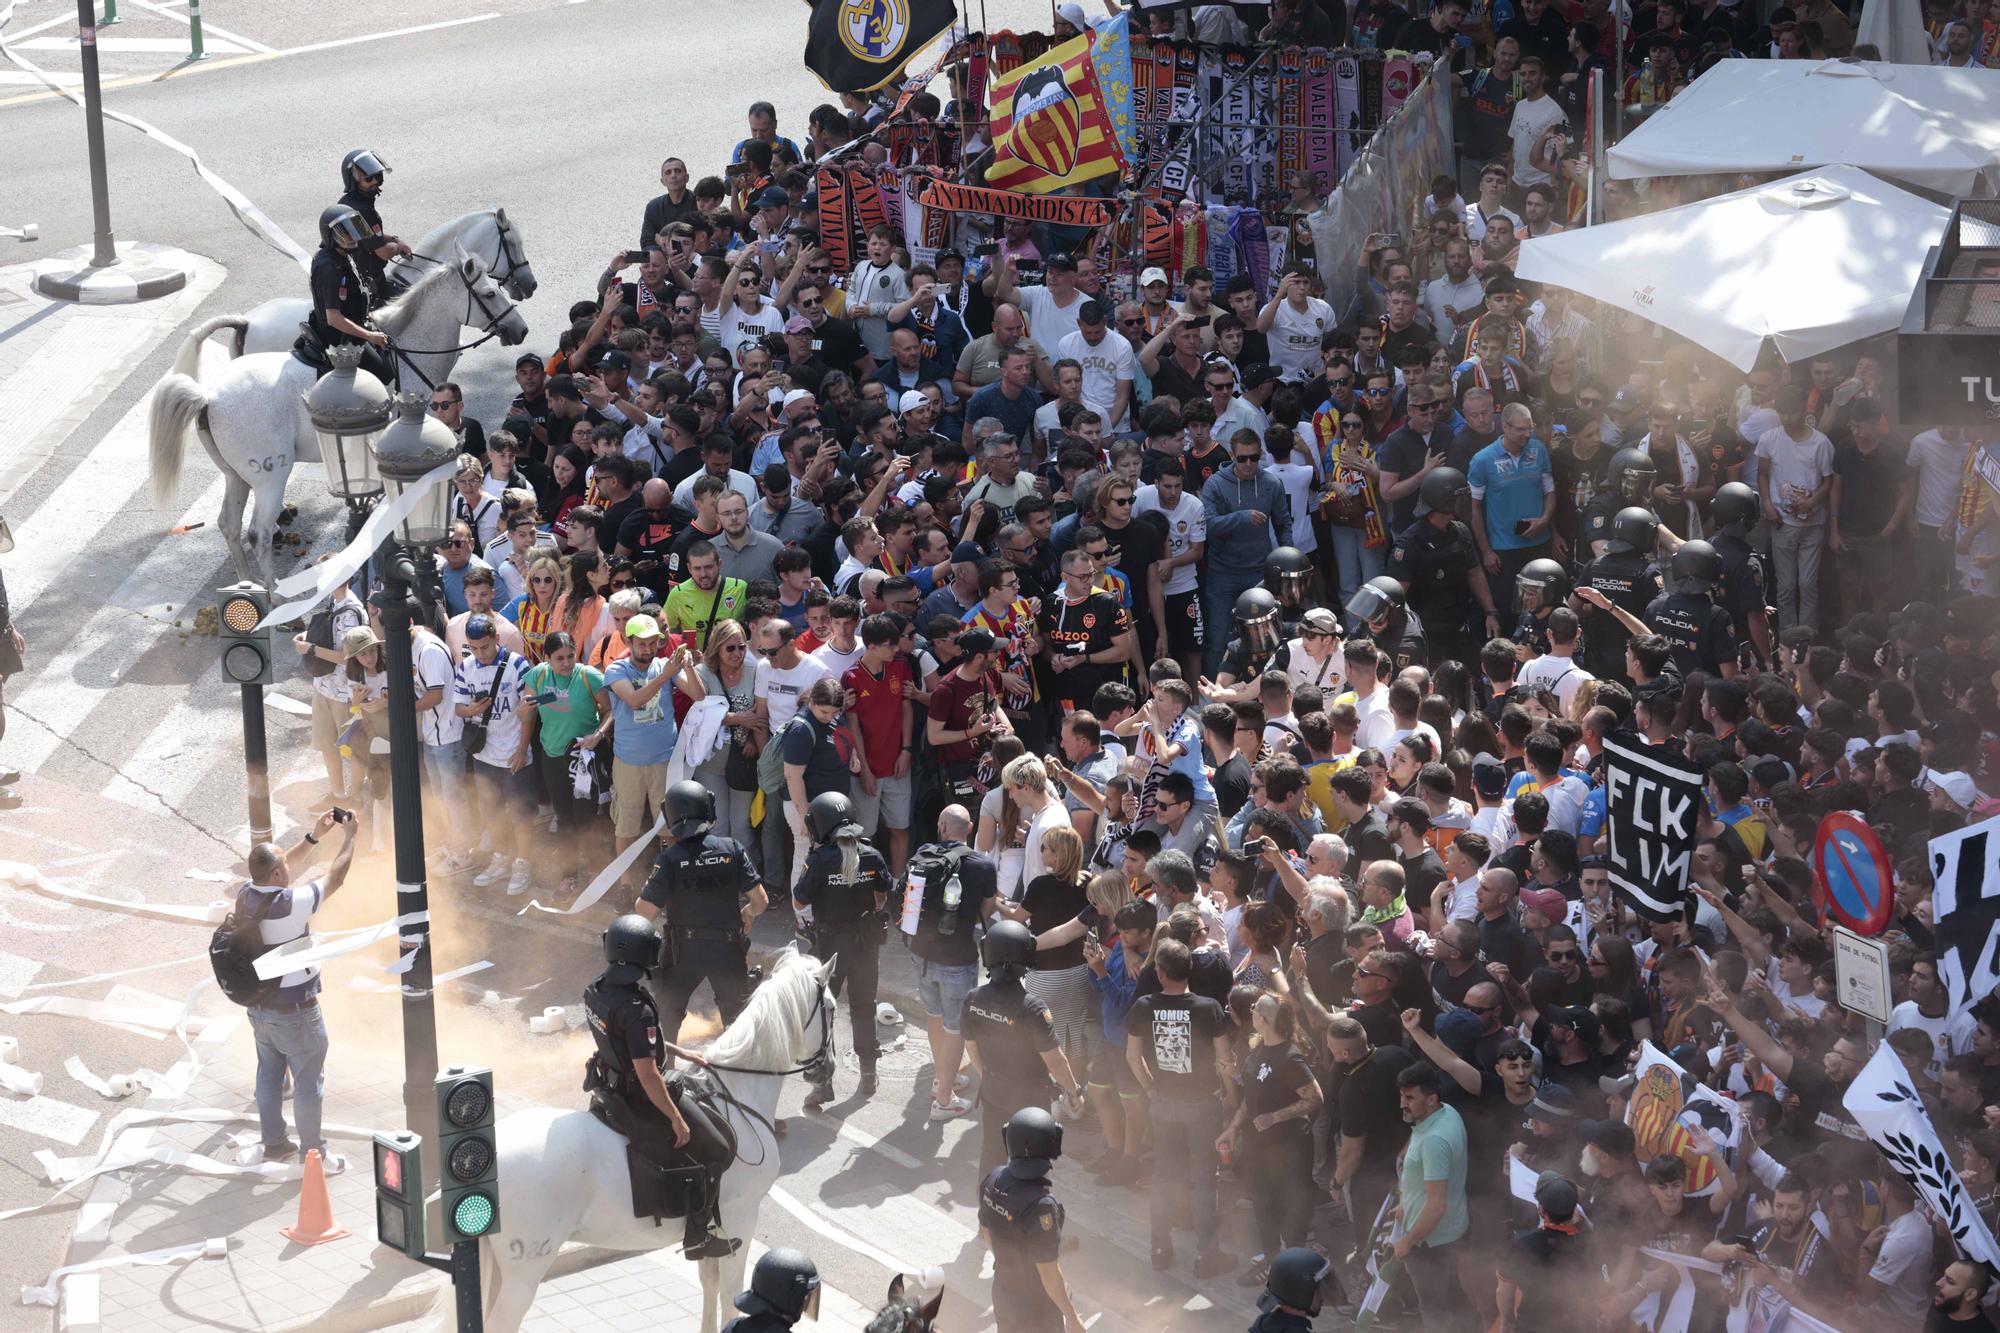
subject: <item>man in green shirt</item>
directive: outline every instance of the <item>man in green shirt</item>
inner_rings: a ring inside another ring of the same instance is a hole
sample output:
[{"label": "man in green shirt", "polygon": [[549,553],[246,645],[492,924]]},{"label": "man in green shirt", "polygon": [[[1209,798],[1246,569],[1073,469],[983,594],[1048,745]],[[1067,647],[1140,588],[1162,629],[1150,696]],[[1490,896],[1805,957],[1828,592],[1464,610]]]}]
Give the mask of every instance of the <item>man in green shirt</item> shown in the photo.
[{"label": "man in green shirt", "polygon": [[1456,1252],[1452,1247],[1469,1229],[1465,1189],[1468,1157],[1465,1126],[1457,1110],[1441,1103],[1436,1068],[1426,1063],[1414,1063],[1399,1072],[1396,1079],[1402,1116],[1412,1129],[1404,1152],[1399,1185],[1398,1231],[1393,1256],[1406,1265],[1418,1298],[1425,1328],[1433,1333],[1473,1327],[1477,1320],[1457,1281]]},{"label": "man in green shirt", "polygon": [[676,632],[694,631],[696,651],[704,651],[713,625],[722,619],[739,619],[747,596],[747,585],[742,579],[722,577],[719,552],[712,542],[701,540],[690,544],[685,553],[688,578],[671,589],[663,607],[669,629]]}]

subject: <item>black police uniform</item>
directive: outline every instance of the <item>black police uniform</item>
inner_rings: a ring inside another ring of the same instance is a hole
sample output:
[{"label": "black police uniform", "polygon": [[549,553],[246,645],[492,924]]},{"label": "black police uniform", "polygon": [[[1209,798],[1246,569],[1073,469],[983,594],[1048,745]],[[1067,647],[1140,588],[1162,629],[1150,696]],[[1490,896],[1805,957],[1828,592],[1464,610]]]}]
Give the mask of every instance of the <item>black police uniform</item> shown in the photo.
[{"label": "black police uniform", "polygon": [[387,384],[394,381],[393,363],[386,352],[333,327],[326,317],[329,312],[338,312],[357,325],[365,324],[371,308],[364,277],[358,267],[360,252],[344,252],[323,246],[313,255],[310,271],[312,309],[306,323],[311,340],[323,348],[352,344],[362,347],[362,366]]},{"label": "black police uniform", "polygon": [[1396,539],[1385,572],[1405,586],[1411,609],[1425,628],[1434,659],[1475,663],[1484,636],[1474,631],[1484,629],[1484,614],[1477,606],[1470,587],[1470,573],[1481,566],[1479,556],[1468,524],[1454,520],[1441,530],[1424,518],[1405,529]]},{"label": "black police uniform", "polygon": [[1279,655],[1288,639],[1296,636],[1296,630],[1286,631],[1281,629],[1281,633],[1288,635],[1280,643],[1265,651],[1252,651],[1241,637],[1230,639],[1219,671],[1230,675],[1238,683],[1253,681],[1266,670],[1277,666]]},{"label": "black police uniform", "polygon": [[731,838],[710,833],[663,849],[639,898],[662,910],[663,964],[655,985],[664,1032],[677,1034],[693,993],[704,979],[711,982],[724,1024],[734,1021],[747,1002],[752,988],[745,961],[747,945],[741,919],[742,901],[759,884],[744,849]]},{"label": "black police uniform", "polygon": [[1672,644],[1672,660],[1681,677],[1699,669],[1716,676],[1724,663],[1737,664],[1738,647],[1730,613],[1702,594],[1676,592],[1659,597],[1648,607],[1643,618],[1648,625]]},{"label": "black police uniform", "polygon": [[376,202],[378,196],[350,186],[336,202],[354,209],[362,217],[375,241],[366,241],[354,252],[356,264],[366,286],[369,309],[379,308],[393,297],[386,271],[386,264],[375,255],[374,249],[385,232]]},{"label": "black police uniform", "polygon": [[1611,524],[1617,513],[1638,502],[1625,499],[1617,490],[1601,490],[1583,510],[1579,525],[1577,556],[1588,557],[1595,541],[1608,541],[1611,535]]},{"label": "black police uniform", "polygon": [[1043,1287],[1037,1266],[1058,1260],[1065,1213],[1050,1193],[1047,1175],[1022,1176],[1023,1163],[1012,1160],[987,1174],[980,1189],[979,1223],[990,1234],[994,1260],[992,1298],[997,1333],[1059,1333],[1063,1326],[1062,1315]]},{"label": "black police uniform", "polygon": [[[638,968],[615,963],[584,989],[583,1001],[596,1050],[584,1086],[594,1093],[591,1110],[656,1163],[670,1164],[689,1158],[710,1172],[710,1200],[718,1196],[720,1176],[733,1157],[725,1132],[696,1101],[680,1096],[675,1079],[667,1085],[690,1130],[688,1145],[676,1148],[672,1124],[650,1100],[635,1071],[640,1060],[659,1066],[664,1052],[659,1019],[653,1001],[639,984]],[[707,1211],[691,1214],[686,1223],[690,1245],[704,1237],[714,1206]]]},{"label": "black police uniform", "polygon": [[1313,1333],[1313,1324],[1309,1319],[1284,1309],[1261,1314],[1249,1327],[1248,1333]]},{"label": "black police uniform", "polygon": [[[907,937],[910,950],[914,956],[936,967],[975,967],[979,961],[975,926],[988,915],[997,892],[997,869],[992,861],[961,842],[947,841],[925,845],[912,856],[906,874],[906,889],[921,893],[916,933]],[[950,881],[959,880],[955,900]]]},{"label": "black police uniform", "polygon": [[1398,672],[1412,665],[1423,667],[1429,666],[1429,646],[1427,633],[1422,619],[1406,607],[1392,611],[1388,625],[1379,634],[1369,629],[1368,636]]},{"label": "black police uniform", "polygon": [[[1587,563],[1579,573],[1578,586],[1594,587],[1618,607],[1641,619],[1660,593],[1660,582],[1644,554],[1619,550]],[[1586,670],[1599,679],[1625,679],[1624,649],[1632,633],[1613,614],[1591,607],[1584,621],[1582,661]]]},{"label": "black police uniform", "polygon": [[1548,616],[1553,608],[1547,610],[1521,613],[1511,628],[1508,636],[1515,644],[1526,644],[1538,655],[1547,655],[1551,650],[1551,642],[1547,626]]},{"label": "black police uniform", "polygon": [[785,1320],[774,1313],[766,1311],[759,1313],[739,1316],[724,1327],[722,1333],[790,1333],[796,1326],[795,1322]]},{"label": "black police uniform", "polygon": [[814,957],[837,960],[829,987],[840,996],[844,983],[856,1054],[863,1074],[873,1073],[879,1052],[876,1036],[876,1012],[879,983],[879,954],[886,920],[876,898],[889,892],[893,883],[885,858],[872,845],[859,845],[857,871],[852,877],[841,874],[842,849],[836,842],[815,847],[806,858],[801,878],[792,893],[796,902],[812,909]]},{"label": "black police uniform", "polygon": [[1759,553],[1740,535],[1728,531],[1718,533],[1710,539],[1722,561],[1723,570],[1717,599],[1731,614],[1734,627],[1739,638],[1748,638],[1750,616],[1762,611],[1766,605],[1767,591],[1766,571]]},{"label": "black police uniform", "polygon": [[1027,993],[1019,975],[988,982],[967,995],[960,1030],[966,1042],[976,1045],[983,1073],[978,1090],[985,1131],[982,1137],[981,1170],[984,1174],[1007,1159],[1003,1128],[1015,1112],[1031,1106],[1049,1107],[1056,1089],[1041,1055],[1058,1047],[1052,1011],[1044,1001]]}]

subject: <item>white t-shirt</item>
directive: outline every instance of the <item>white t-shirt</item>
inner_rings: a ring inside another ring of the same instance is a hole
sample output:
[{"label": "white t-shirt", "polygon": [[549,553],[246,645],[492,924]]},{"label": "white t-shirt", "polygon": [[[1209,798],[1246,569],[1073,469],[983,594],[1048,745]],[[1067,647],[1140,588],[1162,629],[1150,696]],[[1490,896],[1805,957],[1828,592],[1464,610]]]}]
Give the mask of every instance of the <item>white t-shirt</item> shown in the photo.
[{"label": "white t-shirt", "polygon": [[1970,445],[1969,440],[1954,444],[1946,440],[1938,429],[1918,433],[1911,441],[1907,456],[1907,466],[1918,470],[1918,482],[1914,508],[1915,522],[1922,527],[1939,528],[1949,521],[1957,501],[1963,464]]},{"label": "white t-shirt", "polygon": [[871,356],[880,364],[890,358],[889,334],[886,317],[888,309],[908,298],[910,291],[907,271],[894,264],[879,267],[865,260],[856,266],[845,285],[848,314],[858,302],[882,313],[855,320],[860,338]]},{"label": "white t-shirt", "polygon": [[1317,471],[1308,464],[1294,462],[1265,464],[1265,470],[1281,482],[1289,499],[1293,521],[1291,527],[1291,544],[1303,553],[1310,554],[1316,550],[1316,537],[1310,517],[1313,511],[1311,495]]},{"label": "white t-shirt", "polygon": [[1533,100],[1523,100],[1515,102],[1509,132],[1513,147],[1513,180],[1519,186],[1548,183],[1552,177],[1546,172],[1530,165],[1532,151],[1549,127],[1565,122],[1566,116],[1554,98],[1545,92],[1542,96]]},{"label": "white t-shirt", "polygon": [[1357,747],[1385,749],[1392,743],[1388,739],[1396,730],[1395,718],[1388,705],[1388,689],[1378,681],[1372,692],[1365,697],[1357,694],[1354,700],[1358,721],[1355,743]]},{"label": "white t-shirt", "polygon": [[438,704],[431,708],[419,710],[418,718],[422,743],[434,747],[448,745],[462,738],[463,723],[454,710],[454,686],[457,661],[443,641],[431,633],[419,632],[413,635],[413,662],[418,697],[437,687],[442,691]]},{"label": "white t-shirt", "polygon": [[742,352],[766,338],[781,333],[784,320],[777,307],[769,301],[762,301],[757,312],[745,312],[733,301],[721,314],[719,339],[722,347],[731,357],[732,363],[740,366]]},{"label": "white t-shirt", "polygon": [[[339,653],[345,633],[350,630],[367,624],[367,610],[348,588],[341,588],[331,607],[332,650]],[[349,700],[349,682],[344,665],[335,665],[333,670],[311,678],[312,687],[315,692],[337,703]]]},{"label": "white t-shirt", "polygon": [[1047,870],[1041,851],[1041,841],[1050,828],[1072,826],[1069,812],[1061,800],[1053,799],[1046,802],[1030,822],[1023,848],[1023,873],[1022,884],[1024,889]]},{"label": "white t-shirt", "polygon": [[[1059,418],[1063,403],[1058,399],[1044,403],[1036,412],[1034,418],[1034,432],[1045,449],[1053,453],[1053,438],[1061,429]],[[1080,400],[1084,406],[1095,412],[1108,427],[1110,420],[1110,409],[1102,403],[1091,399],[1087,395]]]},{"label": "white t-shirt", "polygon": [[1483,304],[1484,296],[1483,288],[1477,278],[1469,273],[1463,282],[1454,284],[1444,275],[1425,282],[1419,291],[1419,306],[1428,316],[1439,339],[1448,345],[1456,335],[1457,323],[1444,312],[1447,305],[1464,317]]},{"label": "white t-shirt", "polygon": [[[1081,365],[1083,374],[1081,398],[1093,406],[1116,403],[1118,381],[1131,382],[1135,377],[1136,357],[1129,340],[1110,330],[1093,346],[1079,329],[1062,337],[1055,345],[1051,356],[1056,360],[1074,359]],[[1114,421],[1100,408],[1107,431],[1127,429],[1125,420]]]},{"label": "white t-shirt", "polygon": [[810,654],[802,654],[797,664],[788,668],[780,668],[766,658],[758,661],[755,689],[756,697],[767,700],[767,713],[771,731],[774,735],[798,713],[803,696],[816,681],[831,674],[831,669],[825,662]]},{"label": "white t-shirt", "polygon": [[[726,479],[731,490],[745,497],[747,505],[756,506],[760,497],[756,484],[747,473],[733,468]],[[694,508],[692,489],[696,481],[707,472],[705,468],[690,475],[679,484],[673,495],[673,502],[691,510]]]},{"label": "white t-shirt", "polygon": [[1293,690],[1302,685],[1310,685],[1323,691],[1340,688],[1344,678],[1344,656],[1339,648],[1335,647],[1323,662],[1315,662],[1305,647],[1305,640],[1301,638],[1290,641],[1287,645],[1285,672]]},{"label": "white t-shirt", "polygon": [[1582,683],[1595,677],[1572,658],[1545,653],[1524,665],[1518,673],[1517,682],[1521,685],[1533,689],[1545,688],[1554,692],[1563,711],[1567,715],[1573,698]]},{"label": "white t-shirt", "polygon": [[[1479,203],[1467,203],[1464,213],[1467,240],[1475,245],[1483,240],[1487,230],[1488,217],[1504,217],[1510,220],[1517,234],[1525,227],[1525,223],[1519,214],[1503,206],[1490,215],[1482,212]],[[1484,295],[1482,286],[1479,303],[1483,303]]]},{"label": "white t-shirt", "polygon": [[1970,1010],[1951,1016],[1932,1018],[1923,1014],[1915,1000],[1906,1000],[1894,1008],[1887,1029],[1890,1034],[1903,1030],[1921,1030],[1930,1037],[1933,1045],[1933,1056],[1926,1071],[1933,1080],[1941,1080],[1945,1061],[1951,1056],[1965,1053],[1971,1049],[1976,1023]]},{"label": "white t-shirt", "polygon": [[812,654],[836,680],[844,677],[846,671],[858,662],[866,651],[857,634],[853,648],[847,652],[840,651],[831,643],[824,644]]},{"label": "white t-shirt", "polygon": [[[1177,557],[1186,554],[1193,545],[1206,543],[1205,508],[1198,498],[1184,490],[1176,507],[1170,512],[1162,505],[1156,484],[1145,484],[1136,489],[1133,517],[1149,512],[1159,512],[1166,518],[1170,554]],[[1162,590],[1163,594],[1176,595],[1194,591],[1198,585],[1197,564],[1189,563],[1175,568]]]},{"label": "white t-shirt", "polygon": [[1932,1304],[1932,1228],[1923,1210],[1914,1208],[1892,1222],[1868,1276],[1886,1289],[1862,1312],[1874,1318],[1865,1322],[1887,1329],[1916,1331],[1922,1328]]},{"label": "white t-shirt", "polygon": [[1795,506],[1807,499],[1832,472],[1833,450],[1828,437],[1813,429],[1804,441],[1796,440],[1782,427],[1765,433],[1758,440],[1756,455],[1762,467],[1769,468],[1767,486],[1786,526],[1806,526],[1824,523],[1827,507],[1823,501],[1808,519],[1795,513]]},{"label": "white t-shirt", "polygon": [[1475,874],[1461,881],[1455,881],[1452,886],[1446,909],[1447,922],[1463,921],[1475,922],[1482,916],[1476,902],[1481,876]]},{"label": "white t-shirt", "polygon": [[1278,303],[1268,338],[1272,362],[1284,382],[1300,383],[1311,378],[1319,372],[1322,362],[1320,343],[1322,335],[1336,323],[1330,304],[1308,296],[1304,310],[1295,309],[1288,299]]},{"label": "white t-shirt", "polygon": [[523,740],[523,731],[519,709],[523,692],[523,681],[529,665],[525,655],[506,651],[491,664],[482,665],[470,654],[460,662],[456,672],[452,700],[457,705],[471,704],[477,695],[490,692],[493,696],[492,708],[486,713],[487,740],[475,758],[477,762],[504,769],[508,767]]},{"label": "white t-shirt", "polygon": [[[1083,302],[1090,298],[1079,289],[1072,292],[1072,300],[1066,305],[1058,304],[1053,294],[1045,285],[1019,286],[1019,307],[1028,321],[1030,333],[1038,344],[1045,348],[1054,347],[1066,337],[1078,330],[1078,311]],[[1114,333],[1107,335],[1107,340],[1127,341]]]}]

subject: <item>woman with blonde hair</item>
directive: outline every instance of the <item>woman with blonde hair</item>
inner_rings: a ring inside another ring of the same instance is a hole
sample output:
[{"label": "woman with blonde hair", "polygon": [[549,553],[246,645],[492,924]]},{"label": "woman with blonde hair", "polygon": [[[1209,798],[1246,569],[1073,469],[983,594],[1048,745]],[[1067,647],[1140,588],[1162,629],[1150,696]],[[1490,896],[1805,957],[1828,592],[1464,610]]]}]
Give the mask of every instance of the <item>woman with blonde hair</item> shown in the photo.
[{"label": "woman with blonde hair", "polygon": [[1292,1000],[1280,994],[1266,992],[1255,1001],[1251,1013],[1252,1035],[1243,1071],[1242,1093],[1231,1121],[1217,1140],[1217,1148],[1235,1138],[1240,1144],[1236,1158],[1248,1195],[1259,1203],[1252,1211],[1266,1265],[1243,1276],[1244,1285],[1260,1284],[1270,1259],[1285,1246],[1309,1245],[1312,1209],[1313,1123],[1323,1102],[1322,1094],[1304,1054],[1302,1036]]},{"label": "woman with blonde hair", "polygon": [[[754,761],[768,735],[767,700],[756,695],[756,672],[748,663],[749,637],[740,620],[724,619],[714,622],[701,661],[683,680],[692,675],[694,688],[686,691],[695,702],[714,694],[728,700],[723,723],[729,734],[721,749],[694,770],[692,777],[715,794],[716,826],[745,847],[753,846],[750,813],[756,787]],[[730,754],[738,748],[746,751],[751,761],[747,789],[739,789],[729,781]]]},{"label": "woman with blonde hair", "polygon": [[988,758],[996,780],[981,799],[974,849],[994,861],[998,872],[998,895],[1004,901],[1017,901],[1022,890],[1024,813],[1013,800],[1005,784],[996,778],[1011,761],[1026,753],[1025,744],[1018,735],[1007,733],[994,738]]},{"label": "woman with blonde hair", "polygon": [[505,614],[519,629],[523,638],[524,654],[533,665],[547,660],[545,641],[549,632],[559,627],[557,612],[563,581],[561,567],[555,558],[546,555],[533,558],[528,564],[525,590],[506,609]]},{"label": "woman with blonde hair", "polygon": [[[1074,920],[1092,906],[1083,869],[1083,840],[1072,826],[1057,825],[1041,832],[1040,859],[1045,871],[1028,883],[1017,905],[1003,903],[1002,910],[1038,934]],[[1037,950],[1031,970],[1025,980],[1027,990],[1051,1007],[1057,1039],[1076,1068],[1082,1068],[1093,1018],[1098,1009],[1081,938],[1073,943]]]}]

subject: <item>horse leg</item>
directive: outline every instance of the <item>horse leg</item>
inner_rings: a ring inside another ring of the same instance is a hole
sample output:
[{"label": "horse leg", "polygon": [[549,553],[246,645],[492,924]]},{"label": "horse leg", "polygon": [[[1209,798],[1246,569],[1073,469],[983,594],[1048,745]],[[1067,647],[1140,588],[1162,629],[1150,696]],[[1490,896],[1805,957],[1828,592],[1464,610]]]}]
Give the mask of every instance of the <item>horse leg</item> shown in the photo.
[{"label": "horse leg", "polygon": [[703,1259],[698,1263],[703,1291],[703,1310],[701,1333],[717,1333],[720,1314],[725,1302],[733,1299],[734,1294],[744,1289],[748,1253],[749,1235],[742,1236],[742,1245],[731,1255],[718,1259]]},{"label": "horse leg", "polygon": [[222,534],[228,548],[231,559],[241,581],[252,582],[254,578],[249,559],[242,541],[244,511],[250,495],[250,486],[231,469],[222,467],[226,483],[219,521]]},{"label": "horse leg", "polygon": [[249,536],[252,552],[261,575],[263,587],[275,588],[275,538],[278,519],[282,510],[285,478],[281,476],[266,476],[255,489]]},{"label": "horse leg", "polygon": [[502,1248],[508,1244],[504,1239],[482,1240],[483,1333],[518,1333],[532,1309],[537,1291],[560,1249],[560,1242],[547,1245],[547,1254],[539,1257],[531,1252],[524,1257],[501,1259]]}]

